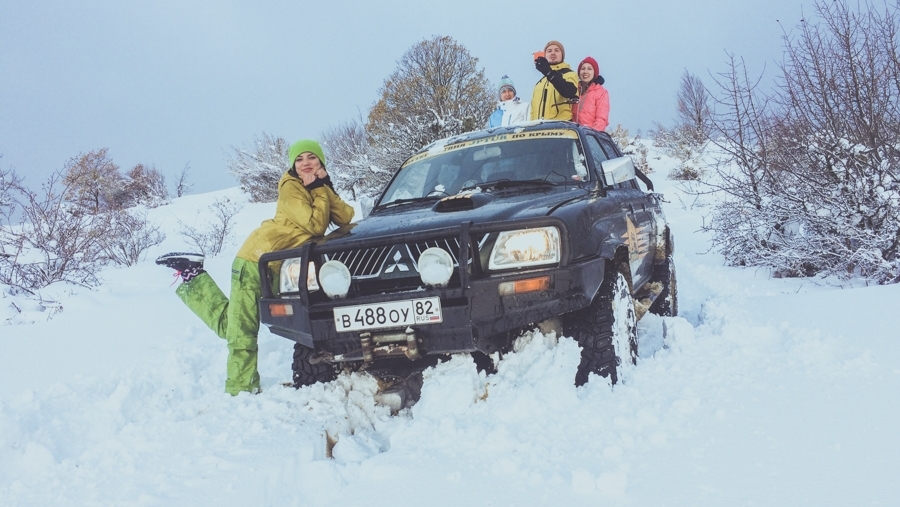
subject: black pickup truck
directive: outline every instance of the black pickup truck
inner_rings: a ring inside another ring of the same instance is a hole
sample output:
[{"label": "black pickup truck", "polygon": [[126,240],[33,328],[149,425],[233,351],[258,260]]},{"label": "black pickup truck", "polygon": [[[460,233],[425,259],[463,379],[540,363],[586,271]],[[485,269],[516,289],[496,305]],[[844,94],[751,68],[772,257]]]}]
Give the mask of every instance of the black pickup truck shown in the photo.
[{"label": "black pickup truck", "polygon": [[268,253],[259,260],[262,284],[261,321],[276,334],[296,341],[293,368],[295,386],[331,380],[341,368],[409,370],[453,353],[472,353],[480,364],[507,351],[520,332],[536,327],[575,338],[582,347],[582,359],[574,380],[577,385],[585,384],[592,372],[615,384],[619,364],[636,362],[639,341],[635,322],[648,311],[666,316],[677,313],[673,239],[650,180],[638,171],[607,134],[568,122],[532,122],[527,124],[476,131],[434,142],[406,160],[380,195],[369,216],[296,249]]}]

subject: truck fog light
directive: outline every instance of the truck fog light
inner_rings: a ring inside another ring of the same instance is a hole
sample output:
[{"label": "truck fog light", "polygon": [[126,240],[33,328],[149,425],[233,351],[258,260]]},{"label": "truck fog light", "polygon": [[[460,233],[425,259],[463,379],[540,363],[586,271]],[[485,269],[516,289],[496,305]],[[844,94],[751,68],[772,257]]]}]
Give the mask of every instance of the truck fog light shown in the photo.
[{"label": "truck fog light", "polygon": [[445,287],[448,283],[453,273],[453,261],[449,253],[442,249],[437,247],[431,247],[422,252],[419,258],[418,263],[421,279],[427,285],[435,287]]},{"label": "truck fog light", "polygon": [[498,291],[501,296],[505,296],[532,292],[549,290],[550,286],[550,276],[544,276],[542,277],[520,280],[512,282],[504,282],[498,285]]},{"label": "truck fog light", "polygon": [[351,275],[348,268],[341,262],[337,260],[330,260],[322,265],[319,271],[319,283],[323,291],[332,299],[343,299],[348,293],[351,281]]}]

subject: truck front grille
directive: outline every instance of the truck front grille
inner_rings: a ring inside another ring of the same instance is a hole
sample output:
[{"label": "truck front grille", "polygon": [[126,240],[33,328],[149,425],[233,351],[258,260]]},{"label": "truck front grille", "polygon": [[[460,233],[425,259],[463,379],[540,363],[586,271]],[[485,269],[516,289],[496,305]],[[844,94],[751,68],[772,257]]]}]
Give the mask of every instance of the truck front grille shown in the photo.
[{"label": "truck front grille", "polygon": [[[460,242],[458,237],[444,238],[393,245],[349,250],[322,255],[323,261],[338,260],[347,266],[353,279],[361,280],[379,277],[393,265],[402,265],[410,269],[411,274],[418,274],[417,262],[419,257],[427,248],[434,247],[442,248],[450,254],[454,263],[454,267],[458,268],[459,264]],[[477,238],[477,244],[480,249],[487,237],[486,233]],[[471,263],[473,253],[470,249],[467,264]]]}]

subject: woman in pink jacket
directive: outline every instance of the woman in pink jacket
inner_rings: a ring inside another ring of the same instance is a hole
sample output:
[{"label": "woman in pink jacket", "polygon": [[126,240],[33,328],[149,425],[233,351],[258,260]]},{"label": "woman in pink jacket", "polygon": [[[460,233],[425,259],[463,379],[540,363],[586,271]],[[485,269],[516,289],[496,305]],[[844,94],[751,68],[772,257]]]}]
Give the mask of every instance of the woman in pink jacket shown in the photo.
[{"label": "woman in pink jacket", "polygon": [[605,81],[599,73],[599,67],[595,59],[589,56],[579,64],[578,71],[580,81],[579,94],[580,98],[578,104],[573,110],[573,120],[579,124],[587,126],[599,131],[605,130],[609,124],[609,96],[607,90],[602,86]]}]

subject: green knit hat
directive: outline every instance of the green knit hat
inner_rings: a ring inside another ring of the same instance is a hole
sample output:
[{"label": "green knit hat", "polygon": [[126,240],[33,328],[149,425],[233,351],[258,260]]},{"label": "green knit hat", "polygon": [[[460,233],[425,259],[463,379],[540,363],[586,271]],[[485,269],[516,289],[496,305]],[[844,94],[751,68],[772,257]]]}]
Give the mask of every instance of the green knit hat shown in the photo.
[{"label": "green knit hat", "polygon": [[296,142],[290,146],[288,166],[292,168],[294,167],[294,161],[296,160],[297,156],[305,152],[310,152],[317,156],[324,167],[326,163],[326,161],[323,150],[317,141],[305,139]]}]

